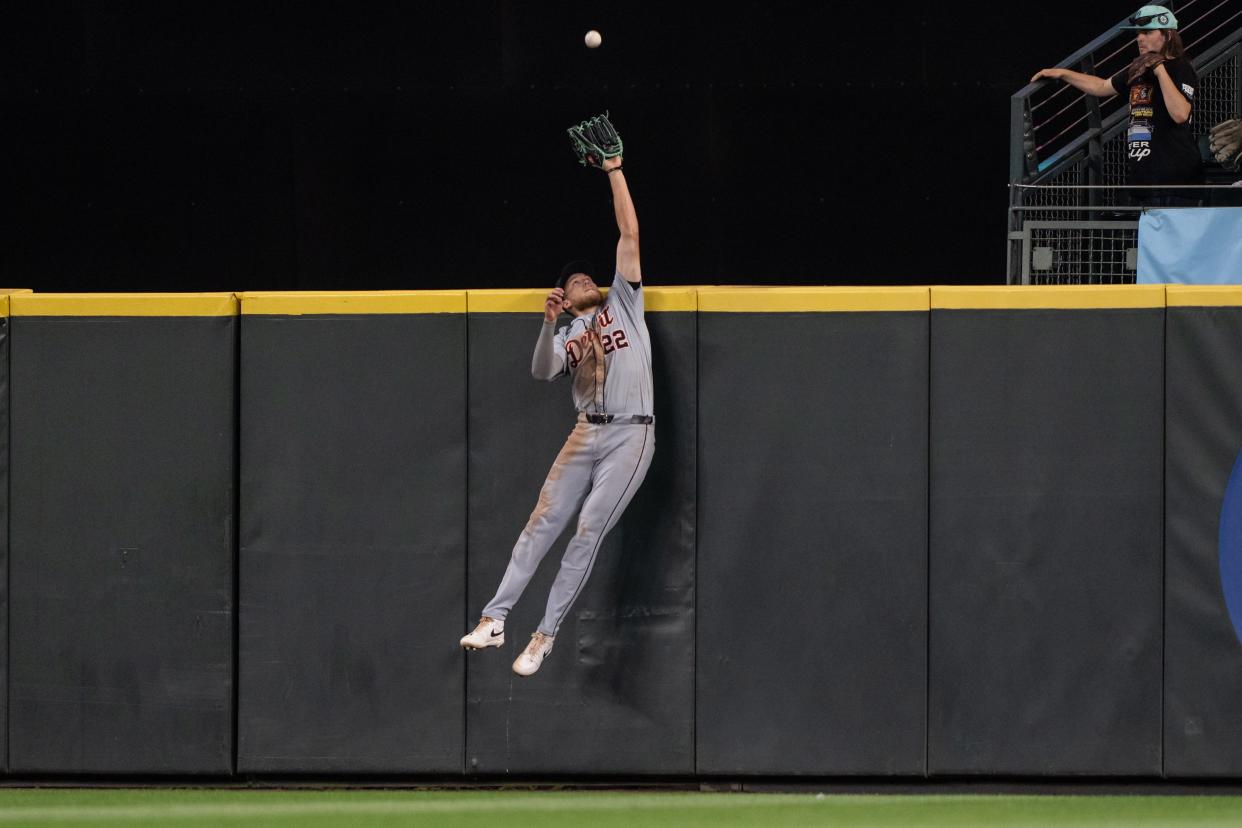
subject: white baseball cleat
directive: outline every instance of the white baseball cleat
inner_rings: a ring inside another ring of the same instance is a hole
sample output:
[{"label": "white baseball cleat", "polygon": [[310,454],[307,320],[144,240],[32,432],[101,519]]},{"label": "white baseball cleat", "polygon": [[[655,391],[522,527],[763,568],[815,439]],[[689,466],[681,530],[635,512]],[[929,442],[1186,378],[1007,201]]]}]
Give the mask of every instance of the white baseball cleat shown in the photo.
[{"label": "white baseball cleat", "polygon": [[534,632],[529,643],[513,664],[513,671],[520,676],[529,676],[538,671],[543,661],[551,652],[553,647],[554,637],[548,636],[540,632]]},{"label": "white baseball cleat", "polygon": [[483,615],[473,632],[461,638],[460,643],[463,648],[477,650],[492,647],[498,647],[504,645],[504,629],[503,620],[497,620]]}]

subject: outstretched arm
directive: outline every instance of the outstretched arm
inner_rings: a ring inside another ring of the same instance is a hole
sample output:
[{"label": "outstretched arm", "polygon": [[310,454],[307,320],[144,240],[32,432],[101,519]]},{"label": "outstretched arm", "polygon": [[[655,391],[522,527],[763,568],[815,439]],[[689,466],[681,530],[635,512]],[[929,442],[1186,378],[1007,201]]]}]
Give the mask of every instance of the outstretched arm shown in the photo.
[{"label": "outstretched arm", "polygon": [[1099,97],[1109,97],[1117,93],[1109,79],[1099,77],[1078,72],[1064,68],[1042,69],[1031,78],[1031,82],[1044,78],[1056,79],[1061,80],[1088,94]]},{"label": "outstretched arm", "polygon": [[614,158],[604,160],[602,166],[608,177],[611,188],[617,224],[620,235],[616,256],[616,269],[628,282],[637,283],[642,281],[640,258],[638,224],[636,213],[621,166],[622,158],[618,156]]}]

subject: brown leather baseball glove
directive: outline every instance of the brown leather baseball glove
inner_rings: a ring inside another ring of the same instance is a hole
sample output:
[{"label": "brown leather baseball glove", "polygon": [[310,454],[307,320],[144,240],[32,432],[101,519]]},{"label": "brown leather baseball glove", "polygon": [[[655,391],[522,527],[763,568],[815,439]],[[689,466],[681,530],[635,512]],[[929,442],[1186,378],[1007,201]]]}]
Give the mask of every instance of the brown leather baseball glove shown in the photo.
[{"label": "brown leather baseball glove", "polygon": [[1127,84],[1132,84],[1140,77],[1166,61],[1166,57],[1160,53],[1146,52],[1141,54],[1132,61],[1127,68]]}]

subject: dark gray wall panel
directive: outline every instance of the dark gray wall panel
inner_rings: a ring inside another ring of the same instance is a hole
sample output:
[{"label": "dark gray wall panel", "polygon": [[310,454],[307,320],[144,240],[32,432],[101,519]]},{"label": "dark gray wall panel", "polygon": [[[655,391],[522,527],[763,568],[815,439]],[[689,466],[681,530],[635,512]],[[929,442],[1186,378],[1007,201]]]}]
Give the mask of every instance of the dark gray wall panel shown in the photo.
[{"label": "dark gray wall panel", "polygon": [[1242,701],[1238,676],[1242,676],[1242,651],[1223,598],[1218,542],[1224,493],[1242,444],[1242,385],[1237,378],[1242,359],[1242,308],[1172,308],[1168,309],[1167,336],[1166,540],[1165,771],[1168,776],[1233,776],[1242,774]]},{"label": "dark gray wall panel", "polygon": [[9,468],[10,461],[9,422],[10,389],[9,344],[10,319],[4,316],[0,321],[0,490],[5,494],[0,502],[0,526],[3,530],[0,534],[0,569],[5,575],[0,581],[0,672],[0,689],[3,705],[0,709],[0,756],[4,763],[4,769],[8,768],[8,704],[9,682],[8,668],[9,658],[8,646],[9,628]]},{"label": "dark gray wall panel", "polygon": [[228,773],[233,765],[233,622],[235,318],[20,318],[12,319],[10,710],[10,764],[13,771],[68,773]]},{"label": "dark gray wall panel", "polygon": [[[568,534],[554,545],[507,621],[504,647],[467,654],[467,769],[479,773],[585,773],[688,774],[693,772],[693,711],[696,398],[695,313],[660,312],[646,314],[652,341],[656,407],[656,452],[645,482],[600,551],[590,580],[559,631],[554,651],[535,677],[515,677],[510,666],[539,622]],[[539,314],[470,314],[470,459],[469,600],[459,637],[476,623],[480,609],[493,595],[550,466],[575,421],[568,382],[543,383],[530,379],[530,357],[540,324]]]},{"label": "dark gray wall panel", "polygon": [[465,594],[465,314],[392,315],[365,314],[348,316],[242,317],[240,615],[238,765],[245,772],[460,772],[462,765],[462,660],[456,645]]},{"label": "dark gray wall panel", "polygon": [[932,312],[929,769],[930,773],[1156,775],[1161,772],[1163,309],[1133,310],[969,310]]},{"label": "dark gray wall panel", "polygon": [[927,493],[927,314],[887,312],[830,313],[705,313],[700,316],[699,552],[698,581],[697,706],[698,772],[708,774],[922,774],[925,760]]}]

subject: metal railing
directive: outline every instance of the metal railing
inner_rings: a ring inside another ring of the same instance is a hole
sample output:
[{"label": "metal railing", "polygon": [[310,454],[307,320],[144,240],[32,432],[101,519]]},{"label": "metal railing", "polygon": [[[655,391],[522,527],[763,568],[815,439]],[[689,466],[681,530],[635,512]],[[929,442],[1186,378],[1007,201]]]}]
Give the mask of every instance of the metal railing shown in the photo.
[{"label": "metal railing", "polygon": [[[1128,101],[1123,94],[1105,99],[1083,94],[1067,84],[1043,80],[1030,84],[1011,97],[1011,132],[1007,254],[1007,278],[1010,283],[1134,281],[1133,252],[1139,210],[1124,195],[1126,174],[1125,132],[1128,121]],[[1196,93],[1192,133],[1204,144],[1207,130],[1224,119],[1242,116],[1242,0],[1191,0],[1174,9],[1179,18],[1179,29],[1201,81]],[[1122,70],[1135,55],[1134,32],[1120,29],[1128,22],[1124,20],[1057,65],[1106,78]],[[1204,193],[1205,203],[1237,203],[1238,190],[1209,186]]]}]

